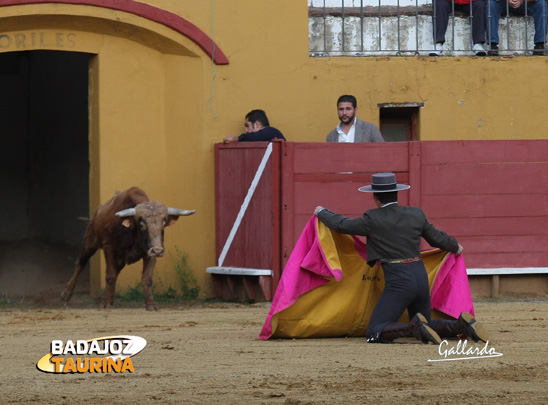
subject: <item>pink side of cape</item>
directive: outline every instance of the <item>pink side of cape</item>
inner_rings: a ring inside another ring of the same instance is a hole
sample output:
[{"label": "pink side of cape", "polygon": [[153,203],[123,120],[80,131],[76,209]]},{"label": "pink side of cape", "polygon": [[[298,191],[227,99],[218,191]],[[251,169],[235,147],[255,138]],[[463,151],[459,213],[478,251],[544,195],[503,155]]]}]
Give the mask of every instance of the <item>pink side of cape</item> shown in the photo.
[{"label": "pink side of cape", "polygon": [[475,316],[475,312],[464,259],[461,255],[450,254],[443,263],[436,277],[432,287],[431,298],[431,307],[455,318],[458,318],[461,312],[468,312]]},{"label": "pink side of cape", "polygon": [[259,337],[262,341],[268,339],[272,335],[271,320],[274,315],[291,306],[303,294],[329,282],[328,277],[333,277],[339,281],[342,277],[342,271],[339,269],[332,269],[328,264],[318,239],[316,225],[316,217],[312,216],[306,225],[284,269],[274,297],[272,303],[269,313],[264,324]]}]

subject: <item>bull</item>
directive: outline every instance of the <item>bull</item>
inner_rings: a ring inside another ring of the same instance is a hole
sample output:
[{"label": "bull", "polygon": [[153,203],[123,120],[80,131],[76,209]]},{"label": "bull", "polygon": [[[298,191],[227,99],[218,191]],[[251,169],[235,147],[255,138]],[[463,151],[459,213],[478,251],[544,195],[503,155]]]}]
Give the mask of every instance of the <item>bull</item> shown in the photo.
[{"label": "bull", "polygon": [[116,193],[113,198],[99,206],[87,228],[76,264],[74,273],[61,295],[66,304],[70,300],[79,275],[89,260],[97,250],[102,249],[106,263],[106,286],[102,300],[103,308],[109,308],[114,302],[116,282],[120,272],[127,265],[143,259],[142,284],[144,289],[146,310],[157,310],[157,305],[154,299],[152,289],[153,272],[157,258],[164,256],[164,228],[175,223],[180,216],[194,215],[195,210],[182,210],[170,208],[159,202],[149,200],[145,192],[136,186],[125,191]]}]

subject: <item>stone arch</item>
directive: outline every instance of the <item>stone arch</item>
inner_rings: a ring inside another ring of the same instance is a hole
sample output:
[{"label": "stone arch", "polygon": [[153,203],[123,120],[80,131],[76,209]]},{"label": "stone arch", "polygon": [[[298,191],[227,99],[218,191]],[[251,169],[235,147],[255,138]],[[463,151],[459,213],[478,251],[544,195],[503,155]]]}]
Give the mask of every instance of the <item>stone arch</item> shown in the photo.
[{"label": "stone arch", "polygon": [[0,5],[0,7],[18,6],[42,4],[61,4],[98,7],[124,12],[138,16],[165,26],[190,39],[196,44],[212,59],[214,63],[221,65],[229,63],[228,59],[221,49],[216,45],[214,41],[199,28],[187,20],[177,15],[165,10],[143,3],[138,2],[131,0],[5,0]]}]

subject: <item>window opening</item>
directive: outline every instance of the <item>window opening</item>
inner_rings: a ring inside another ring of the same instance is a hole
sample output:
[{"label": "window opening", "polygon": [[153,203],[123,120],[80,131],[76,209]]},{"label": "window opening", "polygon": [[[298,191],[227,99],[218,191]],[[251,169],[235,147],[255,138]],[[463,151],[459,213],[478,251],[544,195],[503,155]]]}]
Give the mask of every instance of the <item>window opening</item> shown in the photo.
[{"label": "window opening", "polygon": [[384,138],[385,142],[399,142],[419,140],[417,129],[418,125],[419,109],[425,104],[421,103],[387,103],[387,104],[378,104],[380,117],[380,130]]}]

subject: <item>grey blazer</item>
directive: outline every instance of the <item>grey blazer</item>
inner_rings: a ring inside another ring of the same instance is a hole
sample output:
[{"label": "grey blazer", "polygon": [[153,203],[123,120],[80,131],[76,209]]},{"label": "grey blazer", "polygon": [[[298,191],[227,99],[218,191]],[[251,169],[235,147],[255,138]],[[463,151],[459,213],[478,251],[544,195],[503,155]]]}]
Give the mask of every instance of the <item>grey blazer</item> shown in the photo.
[{"label": "grey blazer", "polygon": [[396,203],[383,208],[379,208],[366,211],[362,217],[351,219],[324,209],[318,213],[318,218],[331,229],[340,233],[367,236],[367,262],[370,264],[377,261],[385,262],[386,261],[420,257],[420,248],[421,236],[432,246],[454,253],[458,252],[458,243],[456,239],[437,229],[428,221],[421,208],[401,206]]},{"label": "grey blazer", "polygon": [[[385,142],[378,128],[375,124],[356,119],[355,136],[354,143],[373,142]],[[338,142],[338,137],[339,135],[336,128],[328,134],[326,140],[328,142]]]}]

